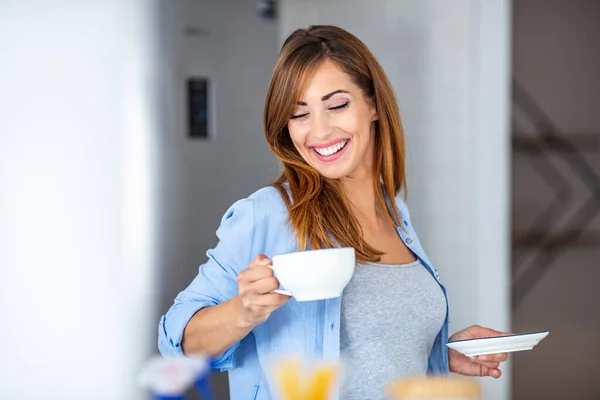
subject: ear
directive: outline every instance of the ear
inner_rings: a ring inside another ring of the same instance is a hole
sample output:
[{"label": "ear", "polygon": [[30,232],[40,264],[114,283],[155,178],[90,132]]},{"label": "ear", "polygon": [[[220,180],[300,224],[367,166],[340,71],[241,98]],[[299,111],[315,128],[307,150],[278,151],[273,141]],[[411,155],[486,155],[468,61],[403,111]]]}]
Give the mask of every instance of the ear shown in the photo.
[{"label": "ear", "polygon": [[376,107],[372,106],[374,107],[371,107],[371,118],[372,122],[380,120],[379,119],[378,113]]},{"label": "ear", "polygon": [[379,118],[376,105],[374,100],[372,99],[369,100],[369,105],[371,113],[371,120],[372,122],[380,120],[379,119]]}]

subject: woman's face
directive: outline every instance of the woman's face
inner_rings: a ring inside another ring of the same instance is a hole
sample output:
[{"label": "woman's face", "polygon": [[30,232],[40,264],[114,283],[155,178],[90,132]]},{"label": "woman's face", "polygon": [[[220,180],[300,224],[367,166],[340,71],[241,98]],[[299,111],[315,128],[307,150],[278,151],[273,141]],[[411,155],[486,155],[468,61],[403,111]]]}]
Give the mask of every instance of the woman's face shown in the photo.
[{"label": "woman's face", "polygon": [[372,103],[346,73],[342,72],[333,62],[326,60],[316,71],[314,75],[307,83],[305,90],[288,123],[288,127],[291,138],[297,150],[306,162],[327,178],[334,179],[353,178],[360,179],[371,176],[373,164],[375,127],[374,122],[378,119],[377,112]]}]

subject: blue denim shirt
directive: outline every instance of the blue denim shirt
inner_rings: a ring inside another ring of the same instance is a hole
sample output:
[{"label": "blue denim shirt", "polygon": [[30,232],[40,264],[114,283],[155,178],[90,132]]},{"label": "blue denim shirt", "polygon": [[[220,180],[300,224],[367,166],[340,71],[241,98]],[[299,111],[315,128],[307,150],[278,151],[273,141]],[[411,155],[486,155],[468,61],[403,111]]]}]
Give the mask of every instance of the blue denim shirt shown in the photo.
[{"label": "blue denim shirt", "polygon": [[[217,231],[219,242],[215,248],[207,252],[208,261],[199,268],[199,273],[189,286],[178,295],[170,309],[160,320],[158,345],[161,353],[166,356],[182,355],[181,345],[184,328],[192,316],[202,308],[217,305],[237,295],[237,277],[259,253],[270,257],[299,250],[294,233],[287,222],[288,212],[279,192],[274,187],[266,187],[235,203],[227,210]],[[269,400],[277,397],[270,390],[273,386],[268,369],[270,359],[289,352],[336,361],[340,355],[340,324],[341,298],[320,301],[298,302],[292,298],[283,306],[272,313],[266,322],[254,328],[251,333],[216,359],[214,367],[222,371],[229,371],[231,400],[246,400],[250,399]],[[405,244],[429,270],[439,283],[439,276],[427,257],[411,224],[409,213],[405,203],[399,198],[395,198],[405,230],[398,226],[399,234]],[[449,371],[447,350],[445,344],[448,339],[448,309],[445,322],[434,343],[428,362],[428,374],[443,374]],[[440,282],[441,289],[446,294],[444,286]]]}]

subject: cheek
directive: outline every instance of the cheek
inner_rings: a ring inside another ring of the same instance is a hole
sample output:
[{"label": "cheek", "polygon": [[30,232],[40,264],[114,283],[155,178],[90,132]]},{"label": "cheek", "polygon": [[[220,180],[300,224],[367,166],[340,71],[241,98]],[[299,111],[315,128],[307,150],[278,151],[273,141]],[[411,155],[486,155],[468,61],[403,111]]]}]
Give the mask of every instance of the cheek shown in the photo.
[{"label": "cheek", "polygon": [[301,129],[300,128],[299,130],[297,126],[292,127],[288,126],[288,131],[291,139],[294,145],[299,152],[302,152],[306,150],[305,143],[306,145],[307,136],[305,132]]},{"label": "cheek", "polygon": [[354,136],[359,135],[364,135],[369,132],[365,128],[365,118],[360,118],[356,115],[347,115],[345,116],[340,116],[337,121],[337,126],[343,131]]}]

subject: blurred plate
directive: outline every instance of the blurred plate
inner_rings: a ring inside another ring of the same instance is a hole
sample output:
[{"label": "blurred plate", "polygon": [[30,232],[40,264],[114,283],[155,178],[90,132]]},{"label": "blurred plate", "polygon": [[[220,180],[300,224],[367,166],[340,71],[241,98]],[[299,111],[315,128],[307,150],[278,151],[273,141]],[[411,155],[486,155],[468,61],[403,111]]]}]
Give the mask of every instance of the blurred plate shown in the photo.
[{"label": "blurred plate", "polygon": [[549,334],[549,331],[534,332],[519,334],[498,337],[494,337],[460,340],[446,343],[446,345],[451,348],[469,357],[480,355],[492,354],[530,350]]}]

